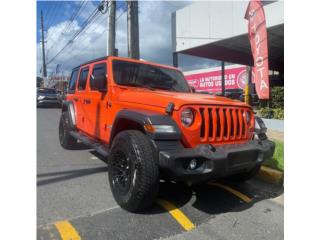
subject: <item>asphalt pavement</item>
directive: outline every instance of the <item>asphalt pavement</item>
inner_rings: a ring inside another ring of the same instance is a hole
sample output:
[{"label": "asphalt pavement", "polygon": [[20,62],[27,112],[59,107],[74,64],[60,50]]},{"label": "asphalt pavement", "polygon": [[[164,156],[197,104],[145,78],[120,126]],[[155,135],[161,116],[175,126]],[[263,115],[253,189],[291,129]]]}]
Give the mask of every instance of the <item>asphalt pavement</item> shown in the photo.
[{"label": "asphalt pavement", "polygon": [[172,239],[283,239],[283,191],[283,187],[266,183],[256,179],[251,180],[245,183],[238,183],[222,181],[218,183],[205,184],[191,188],[181,184],[161,182],[158,200],[151,209],[137,214],[129,213],[118,207],[111,194],[107,174],[107,160],[98,155],[95,151],[87,148],[79,143],[77,150],[65,150],[60,146],[58,138],[58,126],[61,109],[55,108],[38,108],[37,114],[37,239]]}]

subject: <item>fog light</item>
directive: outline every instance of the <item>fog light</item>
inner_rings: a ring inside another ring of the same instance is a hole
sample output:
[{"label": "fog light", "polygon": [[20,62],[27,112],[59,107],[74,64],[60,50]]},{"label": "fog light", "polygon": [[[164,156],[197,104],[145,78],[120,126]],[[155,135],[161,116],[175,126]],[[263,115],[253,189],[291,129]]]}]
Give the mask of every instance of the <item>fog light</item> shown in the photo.
[{"label": "fog light", "polygon": [[189,164],[189,169],[193,170],[197,167],[197,163],[196,159],[192,159]]},{"label": "fog light", "polygon": [[263,160],[263,154],[261,152],[258,156],[257,162],[258,161],[260,164]]}]

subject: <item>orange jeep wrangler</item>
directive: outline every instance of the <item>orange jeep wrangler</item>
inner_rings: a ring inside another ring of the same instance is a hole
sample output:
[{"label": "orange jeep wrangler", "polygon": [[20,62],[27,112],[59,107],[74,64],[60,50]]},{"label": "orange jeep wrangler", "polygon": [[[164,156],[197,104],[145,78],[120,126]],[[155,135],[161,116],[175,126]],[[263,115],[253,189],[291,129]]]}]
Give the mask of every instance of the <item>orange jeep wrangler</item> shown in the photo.
[{"label": "orange jeep wrangler", "polygon": [[274,143],[268,140],[265,133],[266,129],[261,119],[255,118],[251,107],[241,102],[223,97],[206,94],[198,94],[193,92],[179,69],[150,62],[117,57],[103,57],[83,64],[73,69],[68,87],[68,91],[63,105],[59,128],[59,139],[62,146],[67,149],[72,149],[76,144],[78,140],[94,149],[108,159],[108,172],[110,185],[114,198],[121,207],[132,212],[138,211],[151,205],[156,198],[160,179],[166,179],[185,182],[189,185],[219,178],[230,177],[243,181],[252,177],[258,172],[263,161],[267,158],[272,156],[274,151]]}]

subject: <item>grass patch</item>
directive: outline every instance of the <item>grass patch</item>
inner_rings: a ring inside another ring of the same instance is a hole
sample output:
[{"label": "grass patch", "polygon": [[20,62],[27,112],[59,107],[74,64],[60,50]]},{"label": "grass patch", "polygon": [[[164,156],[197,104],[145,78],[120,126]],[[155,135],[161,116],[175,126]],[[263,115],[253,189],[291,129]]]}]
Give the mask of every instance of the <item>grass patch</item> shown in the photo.
[{"label": "grass patch", "polygon": [[275,169],[282,171],[284,171],[284,143],[280,141],[274,140],[273,140],[275,143],[275,150],[274,154],[272,158],[265,161],[263,164],[264,165],[269,167]]}]

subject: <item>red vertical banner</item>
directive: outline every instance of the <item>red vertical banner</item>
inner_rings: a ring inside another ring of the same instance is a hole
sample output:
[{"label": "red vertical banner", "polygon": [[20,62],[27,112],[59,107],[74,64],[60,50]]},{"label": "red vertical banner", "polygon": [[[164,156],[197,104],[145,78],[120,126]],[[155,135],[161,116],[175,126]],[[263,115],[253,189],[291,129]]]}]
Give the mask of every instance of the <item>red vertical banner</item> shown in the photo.
[{"label": "red vertical banner", "polygon": [[267,33],[265,17],[263,6],[260,0],[250,0],[246,12],[245,17],[248,21],[248,31],[251,48],[252,53],[254,61],[254,66],[253,70],[255,77],[255,85],[257,94],[260,99],[269,99],[269,75],[268,52],[268,48]]}]

